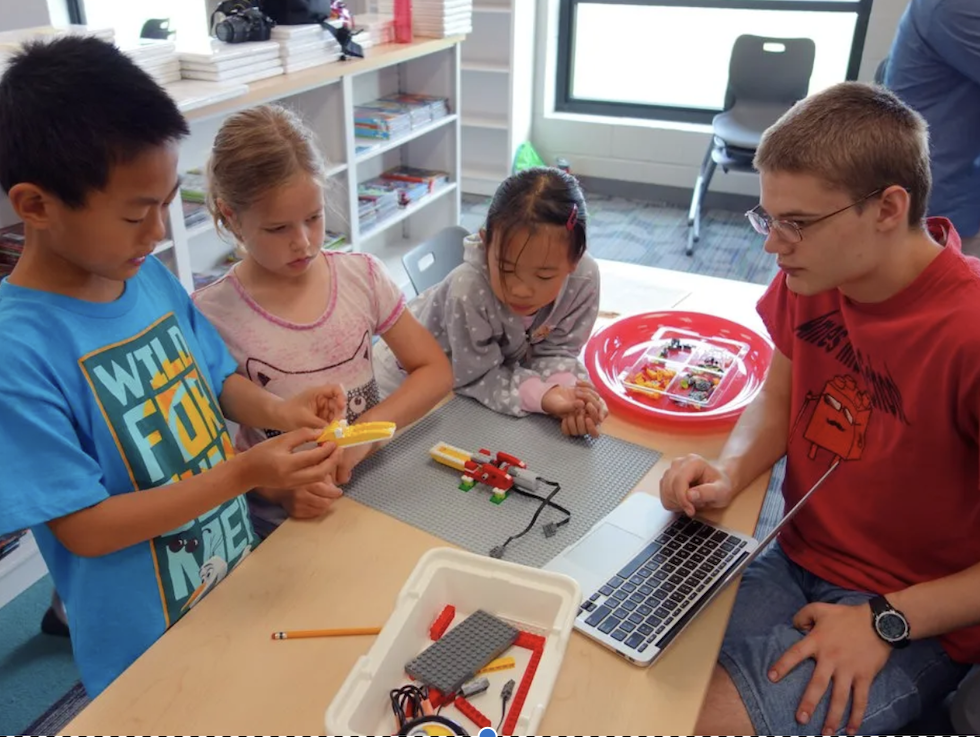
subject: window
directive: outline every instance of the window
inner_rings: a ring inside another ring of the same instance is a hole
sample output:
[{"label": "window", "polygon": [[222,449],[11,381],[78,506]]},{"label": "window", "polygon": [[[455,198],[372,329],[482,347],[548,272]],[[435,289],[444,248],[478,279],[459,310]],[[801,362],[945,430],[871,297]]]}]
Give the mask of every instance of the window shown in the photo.
[{"label": "window", "polygon": [[199,41],[203,42],[208,36],[207,0],[68,0],[69,11],[84,19],[85,24],[99,28],[115,28],[117,41],[124,46],[136,43],[146,22],[151,19],[169,19],[169,31],[176,32],[171,38],[180,41],[182,46],[190,46]]},{"label": "window", "polygon": [[555,109],[559,111],[620,117],[639,117],[707,124],[723,108],[731,50],[737,36],[744,34],[778,37],[809,37],[815,42],[816,54],[809,92],[813,93],[843,80],[857,78],[872,0],[560,0],[558,59]]}]

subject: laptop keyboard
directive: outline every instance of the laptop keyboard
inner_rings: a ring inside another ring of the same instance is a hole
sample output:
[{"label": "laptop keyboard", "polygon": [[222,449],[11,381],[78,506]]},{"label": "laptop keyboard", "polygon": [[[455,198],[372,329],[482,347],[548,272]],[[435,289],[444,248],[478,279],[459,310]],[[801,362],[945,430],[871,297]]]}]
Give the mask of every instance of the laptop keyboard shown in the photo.
[{"label": "laptop keyboard", "polygon": [[582,605],[581,612],[589,612],[586,623],[641,653],[666,632],[715,581],[719,572],[727,568],[747,545],[746,541],[698,521],[680,517],[666,528],[647,546]]}]

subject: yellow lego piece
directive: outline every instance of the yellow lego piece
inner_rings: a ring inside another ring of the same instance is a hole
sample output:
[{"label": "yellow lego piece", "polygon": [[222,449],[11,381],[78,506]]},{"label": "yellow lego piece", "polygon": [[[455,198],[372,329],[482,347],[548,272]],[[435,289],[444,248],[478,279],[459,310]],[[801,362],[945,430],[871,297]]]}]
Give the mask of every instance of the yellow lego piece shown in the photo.
[{"label": "yellow lego piece", "polygon": [[515,666],[515,658],[508,656],[506,657],[502,657],[492,661],[483,668],[478,671],[478,675],[514,668]]},{"label": "yellow lego piece", "polygon": [[430,456],[437,462],[459,471],[466,472],[465,462],[471,460],[471,453],[443,442],[439,442],[430,449]]},{"label": "yellow lego piece", "polygon": [[330,424],[323,432],[318,439],[318,443],[334,442],[338,447],[350,447],[392,438],[397,424],[389,422],[368,422],[350,425],[344,420],[339,420]]}]

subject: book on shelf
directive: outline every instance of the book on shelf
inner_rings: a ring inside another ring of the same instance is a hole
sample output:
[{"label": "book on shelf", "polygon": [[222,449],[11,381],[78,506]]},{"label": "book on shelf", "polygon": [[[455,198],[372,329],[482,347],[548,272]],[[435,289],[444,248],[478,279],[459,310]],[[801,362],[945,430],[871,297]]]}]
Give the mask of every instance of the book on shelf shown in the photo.
[{"label": "book on shelf", "polygon": [[193,168],[184,172],[181,179],[180,188],[181,197],[185,201],[195,203],[204,204],[206,200],[206,176],[202,169],[198,168]]},{"label": "book on shelf", "polygon": [[186,228],[190,228],[207,221],[211,221],[211,215],[207,208],[203,203],[190,201],[182,197],[182,203],[183,215]]},{"label": "book on shelf", "polygon": [[449,183],[449,176],[448,172],[402,165],[389,170],[381,174],[382,178],[391,180],[422,183],[426,185],[430,193]]},{"label": "book on shelf", "polygon": [[0,277],[5,277],[11,272],[22,254],[25,238],[25,233],[23,223],[18,223],[0,229]]}]

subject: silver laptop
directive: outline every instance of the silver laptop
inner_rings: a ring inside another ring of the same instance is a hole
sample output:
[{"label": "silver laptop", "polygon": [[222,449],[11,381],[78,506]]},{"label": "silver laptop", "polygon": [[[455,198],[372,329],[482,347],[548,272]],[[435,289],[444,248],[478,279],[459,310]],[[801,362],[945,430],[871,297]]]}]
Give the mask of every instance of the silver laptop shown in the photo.
[{"label": "silver laptop", "polygon": [[545,565],[544,569],[567,574],[578,581],[585,596],[573,627],[638,665],[649,666],[679,634],[731,581],[735,580],[803,506],[837,466],[837,460],[762,541],[709,523],[665,510],[658,498],[644,493],[634,493],[582,537]]}]

